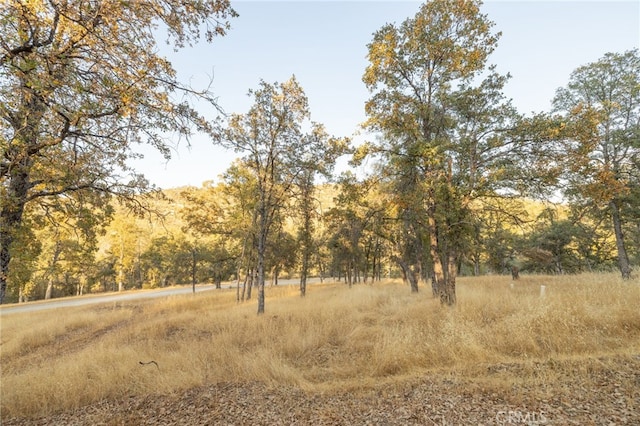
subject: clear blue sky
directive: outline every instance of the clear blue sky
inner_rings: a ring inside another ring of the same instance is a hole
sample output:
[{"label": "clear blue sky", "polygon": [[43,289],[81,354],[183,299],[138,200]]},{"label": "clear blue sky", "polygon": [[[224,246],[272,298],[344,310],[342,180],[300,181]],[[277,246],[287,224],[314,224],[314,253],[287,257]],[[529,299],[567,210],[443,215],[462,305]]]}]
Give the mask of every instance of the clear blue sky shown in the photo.
[{"label": "clear blue sky", "polygon": [[[250,88],[256,88],[260,78],[272,83],[285,81],[294,73],[309,98],[312,120],[323,123],[334,136],[352,136],[364,118],[364,102],[370,97],[361,79],[366,65],[366,45],[372,40],[372,34],[387,22],[399,23],[415,14],[421,2],[413,1],[231,1],[232,5],[240,16],[232,21],[232,28],[226,36],[176,53],[163,50],[172,62],[182,80],[197,88],[204,88],[213,74],[213,89],[222,108],[228,112],[245,113],[251,105],[251,99],[245,95]],[[512,78],[506,89],[506,93],[522,113],[548,111],[556,89],[565,85],[571,72],[579,66],[597,60],[607,52],[622,52],[640,46],[640,1],[513,1],[486,1],[482,10],[496,24],[493,30],[503,32],[498,47],[490,59],[501,73],[510,73]],[[237,155],[215,146],[205,137],[195,136],[189,149],[183,142],[168,163],[157,153],[144,149],[145,158],[133,164],[156,185],[166,188],[188,185],[200,186],[205,180],[216,180]],[[202,110],[213,117],[214,111]]]}]

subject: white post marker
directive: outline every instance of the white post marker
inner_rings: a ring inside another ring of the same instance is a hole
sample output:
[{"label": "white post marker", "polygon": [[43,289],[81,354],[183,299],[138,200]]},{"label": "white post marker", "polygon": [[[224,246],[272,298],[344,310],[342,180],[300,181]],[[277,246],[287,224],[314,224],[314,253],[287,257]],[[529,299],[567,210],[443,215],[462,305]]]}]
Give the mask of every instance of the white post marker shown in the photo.
[{"label": "white post marker", "polygon": [[540,297],[545,297],[546,291],[546,287],[545,285],[541,285],[540,288]]}]

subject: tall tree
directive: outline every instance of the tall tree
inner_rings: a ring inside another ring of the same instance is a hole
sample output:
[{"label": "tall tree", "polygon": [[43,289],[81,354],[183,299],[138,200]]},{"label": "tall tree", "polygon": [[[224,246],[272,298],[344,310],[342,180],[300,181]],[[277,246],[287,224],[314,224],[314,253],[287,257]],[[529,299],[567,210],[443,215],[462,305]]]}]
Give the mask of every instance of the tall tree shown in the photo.
[{"label": "tall tree", "polygon": [[[292,77],[287,82],[270,84],[261,80],[259,89],[249,91],[249,96],[254,97],[254,103],[246,114],[232,114],[225,123],[220,123],[220,143],[244,154],[244,163],[256,180],[256,205],[255,209],[256,227],[255,245],[257,257],[256,265],[258,284],[258,314],[264,313],[265,258],[268,247],[268,237],[275,219],[291,195],[296,180],[311,166],[307,160],[320,155],[342,141],[328,137],[320,124],[311,122],[307,97],[296,79]],[[302,126],[308,126],[311,131],[305,132]]]},{"label": "tall tree", "polygon": [[380,142],[370,148],[380,156],[385,177],[392,181],[393,197],[405,229],[404,248],[399,248],[402,257],[420,260],[422,250],[427,253],[431,264],[434,291],[445,305],[456,303],[455,283],[461,260],[474,247],[481,211],[493,209],[491,199],[512,198],[522,193],[542,189],[557,176],[558,168],[554,162],[540,160],[555,129],[544,117],[522,118],[502,92],[509,77],[498,74],[493,66],[487,66],[487,59],[495,48],[500,34],[490,32],[493,24],[480,10],[480,0],[431,0],[421,6],[416,15],[398,26],[387,24],[374,34],[373,40],[368,46],[370,63],[362,79],[372,94],[365,107],[368,118],[364,127],[380,134]]},{"label": "tall tree", "polygon": [[299,282],[300,294],[303,298],[306,294],[307,282],[314,247],[313,244],[314,225],[316,217],[316,208],[313,193],[315,189],[314,174],[313,169],[309,169],[302,172],[297,182],[298,190],[298,209],[300,224],[298,227],[298,232],[297,239],[300,246],[300,284]]},{"label": "tall tree", "polygon": [[[236,268],[237,290],[236,294],[238,302],[244,299],[247,281],[254,276],[253,270],[255,269],[256,261],[255,245],[257,230],[256,216],[257,196],[257,180],[253,171],[243,160],[236,160],[223,175],[223,182],[221,186],[222,195],[221,199],[224,203],[224,229],[228,230],[230,238],[235,241],[235,250],[237,257]],[[243,270],[246,276],[243,281],[242,296],[240,294],[240,285]],[[249,296],[251,288],[249,286]]]},{"label": "tall tree", "polygon": [[208,41],[227,32],[229,18],[236,15],[227,0],[206,0],[195,2],[176,0],[145,0],[125,2],[114,0],[79,1],[67,0],[32,1],[6,0],[0,6],[0,175],[0,188],[0,302],[4,296],[12,253],[12,244],[23,223],[23,213],[27,204],[61,196],[70,192],[93,191],[126,197],[147,189],[147,181],[131,169],[126,160],[136,156],[135,145],[142,143],[153,145],[169,158],[172,134],[188,137],[193,129],[209,130],[207,123],[184,98],[185,93],[216,105],[215,100],[207,91],[199,92],[180,84],[169,61],[159,55],[155,39],[159,25],[164,28],[176,49],[197,40],[203,31]]},{"label": "tall tree", "polygon": [[563,114],[567,123],[563,148],[566,152],[567,166],[565,194],[574,205],[581,205],[596,214],[608,214],[615,236],[618,267],[624,279],[630,279],[631,269],[623,230],[625,226],[625,211],[631,218],[640,209],[639,184],[640,178],[640,51],[636,49],[623,53],[608,53],[597,61],[577,68],[571,75],[567,86],[558,90],[554,102],[555,109]]},{"label": "tall tree", "polygon": [[[301,171],[294,179],[295,205],[296,215],[300,223],[298,227],[298,240],[300,244],[300,293],[303,298],[306,294],[307,280],[311,264],[314,248],[314,236],[315,224],[318,218],[317,203],[315,198],[316,186],[318,177],[330,178],[338,157],[348,152],[349,139],[340,139],[330,138],[323,126],[316,125],[311,131],[306,134],[303,143],[317,147],[316,151],[299,159]],[[327,140],[329,143],[322,142]]]},{"label": "tall tree", "polygon": [[[394,192],[404,221],[408,221],[407,234],[416,237],[403,239],[416,250],[422,250],[416,226],[427,232],[426,250],[431,260],[436,292],[443,303],[450,305],[456,302],[455,285],[458,261],[464,249],[464,241],[473,231],[471,216],[472,202],[504,186],[508,173],[515,173],[518,157],[513,154],[518,139],[509,135],[518,119],[514,109],[501,93],[507,79],[486,66],[487,58],[496,46],[499,34],[491,34],[492,22],[479,11],[481,2],[476,0],[433,0],[422,5],[416,15],[398,26],[387,24],[374,34],[373,40],[368,46],[369,64],[362,79],[372,94],[365,107],[368,118],[365,127],[382,135],[382,142],[376,148],[385,162],[386,174],[396,182]],[[477,84],[484,71],[486,76]]]}]

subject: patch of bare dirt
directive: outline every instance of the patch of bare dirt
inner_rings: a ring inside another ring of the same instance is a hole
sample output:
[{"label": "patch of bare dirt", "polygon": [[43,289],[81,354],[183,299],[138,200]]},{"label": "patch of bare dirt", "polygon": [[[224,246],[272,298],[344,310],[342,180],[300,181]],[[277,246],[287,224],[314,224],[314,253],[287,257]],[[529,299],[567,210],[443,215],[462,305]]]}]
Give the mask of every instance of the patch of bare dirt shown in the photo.
[{"label": "patch of bare dirt", "polygon": [[132,322],[130,318],[97,329],[93,326],[89,325],[61,334],[51,341],[39,347],[35,350],[31,348],[12,357],[3,356],[3,368],[9,371],[14,370],[20,370],[25,366],[44,363],[49,360],[76,353],[95,343],[96,341],[114,331],[122,329]]},{"label": "patch of bare dirt", "polygon": [[[640,425],[640,356],[622,357],[587,360],[585,365],[575,361],[536,363],[525,366],[518,364],[504,364],[487,367],[487,373],[480,378],[462,374],[433,374],[391,386],[355,392],[312,393],[288,386],[271,387],[260,383],[220,383],[194,388],[171,395],[153,395],[100,402],[77,410],[39,419],[4,419],[4,425],[183,425],[494,425]],[[541,381],[535,377],[555,377],[551,382]],[[497,380],[501,386],[491,386]]]}]

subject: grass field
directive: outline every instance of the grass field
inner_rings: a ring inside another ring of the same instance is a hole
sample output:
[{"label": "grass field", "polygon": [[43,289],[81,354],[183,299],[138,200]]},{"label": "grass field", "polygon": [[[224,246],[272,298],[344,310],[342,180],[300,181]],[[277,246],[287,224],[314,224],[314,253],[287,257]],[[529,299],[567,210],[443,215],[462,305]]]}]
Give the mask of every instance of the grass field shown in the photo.
[{"label": "grass field", "polygon": [[[533,366],[540,362],[569,361],[574,374],[589,376],[589,368],[576,368],[575,361],[612,356],[640,355],[640,281],[623,282],[612,274],[586,274],[575,276],[524,276],[512,286],[510,277],[459,278],[457,307],[441,307],[426,288],[413,295],[400,281],[357,285],[350,289],[341,284],[311,285],[306,298],[300,299],[295,286],[267,289],[266,315],[256,316],[255,301],[236,305],[234,292],[225,290],[140,302],[132,302],[3,316],[1,326],[1,418],[46,416],[103,400],[134,395],[163,394],[220,381],[294,386],[309,392],[325,392],[366,389],[383,384],[393,385],[421,375],[436,374],[461,375],[497,388],[519,381],[543,385],[553,383],[566,372],[546,369],[544,374],[535,373]],[[517,375],[495,377],[488,374],[492,367],[519,364]],[[540,296],[540,285],[546,286],[545,296]]]}]

